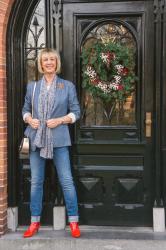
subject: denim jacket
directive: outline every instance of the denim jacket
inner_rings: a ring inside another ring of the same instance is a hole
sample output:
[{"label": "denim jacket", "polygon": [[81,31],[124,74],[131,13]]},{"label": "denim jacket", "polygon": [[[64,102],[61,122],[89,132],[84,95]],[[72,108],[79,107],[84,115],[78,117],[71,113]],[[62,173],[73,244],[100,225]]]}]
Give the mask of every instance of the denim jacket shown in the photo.
[{"label": "denim jacket", "polygon": [[[57,82],[55,96],[55,100],[54,107],[52,113],[51,118],[56,118],[61,117],[66,115],[70,112],[74,114],[77,121],[80,117],[80,108],[79,103],[77,97],[75,86],[72,82],[62,79],[59,77],[57,77]],[[53,143],[54,147],[70,146],[71,142],[68,125],[67,124],[63,124],[53,128],[52,127]],[[22,110],[22,114],[24,117],[24,114],[28,113],[32,113],[32,98],[34,86],[35,82],[31,82],[27,84],[27,90],[26,92],[24,105]],[[41,80],[39,80],[36,85],[35,94],[34,92],[33,111],[33,118],[39,119],[38,116],[38,102],[41,84]],[[33,142],[35,138],[37,130],[32,128],[29,124],[24,133],[28,138],[29,136],[31,143],[31,147],[33,144]]]}]

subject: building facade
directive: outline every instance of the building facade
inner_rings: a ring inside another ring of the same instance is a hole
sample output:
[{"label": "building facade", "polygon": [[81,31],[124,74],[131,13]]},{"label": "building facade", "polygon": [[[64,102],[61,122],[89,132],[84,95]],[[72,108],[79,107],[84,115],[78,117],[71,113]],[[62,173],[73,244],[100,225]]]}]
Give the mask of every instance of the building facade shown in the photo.
[{"label": "building facade", "polygon": [[[86,225],[143,226],[153,226],[153,207],[165,208],[165,183],[166,117],[166,100],[165,96],[166,88],[165,79],[166,9],[166,0],[129,1],[117,0],[112,1],[60,0],[15,0],[5,1],[1,0],[0,5],[1,24],[0,29],[0,171],[0,234],[5,234],[9,225],[9,218],[14,210],[16,222],[20,225],[30,224],[29,203],[30,179],[29,159],[19,154],[19,145],[25,128],[22,120],[21,113],[27,82],[37,80],[40,76],[37,70],[37,56],[40,50],[45,47],[55,48],[59,51],[62,61],[62,77],[73,81],[76,85],[82,115],[80,121],[70,129],[73,145],[71,149],[71,155],[74,179],[77,187],[80,216],[80,223]],[[42,225],[53,225],[53,208],[64,206],[63,198],[52,163],[48,161],[46,165],[46,173],[44,189]]]},{"label": "building facade", "polygon": [[1,1],[0,6],[1,23],[0,34],[1,40],[0,44],[1,50],[0,62],[1,88],[1,129],[0,127],[1,133],[1,157],[0,176],[1,174],[0,181],[0,222],[0,232],[1,234],[5,232],[7,228],[7,196],[7,143],[7,92],[6,85],[7,87],[6,66],[6,36],[8,20],[12,7],[14,1]]}]

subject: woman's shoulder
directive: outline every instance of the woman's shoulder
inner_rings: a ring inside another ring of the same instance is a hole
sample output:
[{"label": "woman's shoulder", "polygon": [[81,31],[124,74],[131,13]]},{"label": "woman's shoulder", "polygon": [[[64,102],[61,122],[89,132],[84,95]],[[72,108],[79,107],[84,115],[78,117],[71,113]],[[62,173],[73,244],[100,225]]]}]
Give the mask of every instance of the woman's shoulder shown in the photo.
[{"label": "woman's shoulder", "polygon": [[74,83],[68,80],[58,77],[58,84],[62,83],[62,85],[63,83],[65,87],[73,87],[74,85]]},{"label": "woman's shoulder", "polygon": [[30,89],[34,88],[35,84],[39,84],[41,80],[38,80],[34,81],[36,80],[32,80],[27,83],[27,88]]},{"label": "woman's shoulder", "polygon": [[31,88],[33,85],[34,87],[35,81],[29,81],[27,84],[27,88]]},{"label": "woman's shoulder", "polygon": [[[33,93],[34,90],[39,88],[40,84],[40,80],[38,81],[30,81],[27,83],[26,90],[27,94],[31,95],[32,97]],[[36,82],[36,87],[35,85]]]},{"label": "woman's shoulder", "polygon": [[41,82],[41,79],[37,80],[32,80],[27,83],[27,85],[34,85],[36,83],[37,84]]}]

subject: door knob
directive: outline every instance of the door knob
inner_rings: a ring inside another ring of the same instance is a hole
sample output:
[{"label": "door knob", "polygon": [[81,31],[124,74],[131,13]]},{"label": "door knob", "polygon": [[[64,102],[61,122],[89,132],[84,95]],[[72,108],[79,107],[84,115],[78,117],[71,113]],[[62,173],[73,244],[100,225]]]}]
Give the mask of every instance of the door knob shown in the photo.
[{"label": "door knob", "polygon": [[152,121],[151,112],[146,112],[146,118],[145,122],[146,126],[146,137],[151,137],[151,129]]}]

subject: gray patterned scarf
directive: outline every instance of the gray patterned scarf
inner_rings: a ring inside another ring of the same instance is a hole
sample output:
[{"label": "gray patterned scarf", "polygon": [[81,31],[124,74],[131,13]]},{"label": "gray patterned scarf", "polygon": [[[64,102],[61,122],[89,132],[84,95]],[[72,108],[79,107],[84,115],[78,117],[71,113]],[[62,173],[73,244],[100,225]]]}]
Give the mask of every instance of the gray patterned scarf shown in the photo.
[{"label": "gray patterned scarf", "polygon": [[34,141],[34,145],[38,148],[40,148],[40,156],[47,159],[52,159],[53,157],[53,144],[52,129],[48,128],[46,125],[46,121],[51,118],[51,116],[55,100],[56,84],[56,76],[54,79],[48,91],[47,88],[46,82],[44,77],[43,77],[41,82],[41,86],[40,91],[38,103],[38,112],[40,123],[40,125],[37,131],[36,136]]}]

